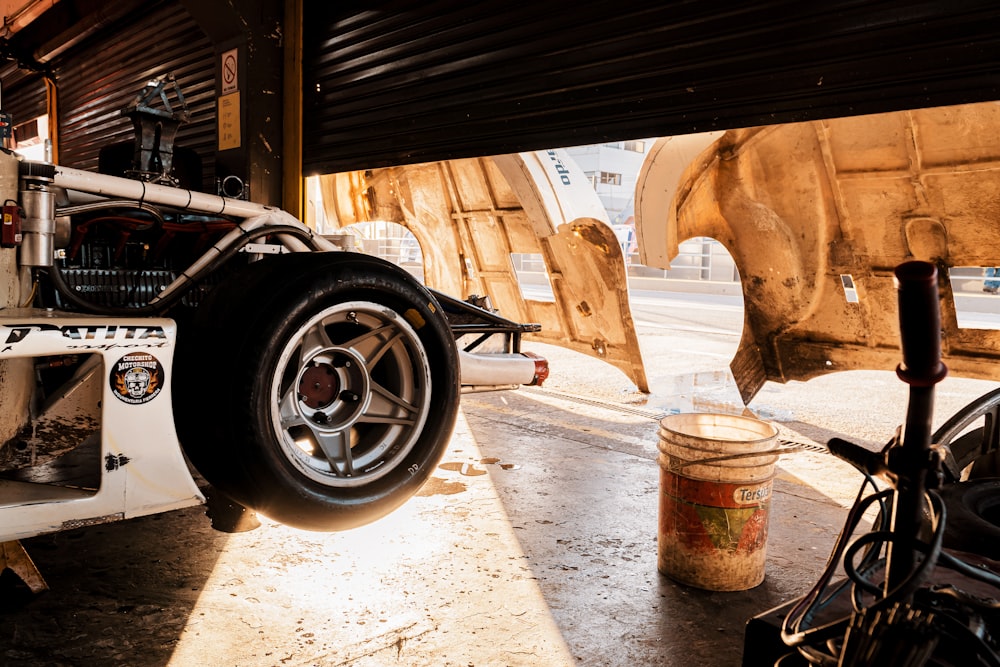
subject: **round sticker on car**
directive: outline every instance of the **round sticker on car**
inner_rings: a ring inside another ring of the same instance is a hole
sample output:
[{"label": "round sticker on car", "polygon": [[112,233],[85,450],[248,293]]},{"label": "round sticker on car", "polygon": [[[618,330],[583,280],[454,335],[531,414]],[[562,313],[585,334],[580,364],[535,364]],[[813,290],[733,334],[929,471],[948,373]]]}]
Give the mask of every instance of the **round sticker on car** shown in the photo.
[{"label": "round sticker on car", "polygon": [[163,369],[161,364],[153,355],[143,352],[134,352],[124,356],[116,363],[112,365],[110,376],[110,385],[113,393],[121,401],[131,404],[144,404],[155,398],[161,391],[163,384]]}]

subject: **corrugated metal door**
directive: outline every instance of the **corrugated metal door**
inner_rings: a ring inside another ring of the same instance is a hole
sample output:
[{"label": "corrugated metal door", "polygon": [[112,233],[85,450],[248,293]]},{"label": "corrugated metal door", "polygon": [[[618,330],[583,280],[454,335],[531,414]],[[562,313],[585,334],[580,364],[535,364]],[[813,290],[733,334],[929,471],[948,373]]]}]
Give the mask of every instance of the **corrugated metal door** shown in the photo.
[{"label": "corrugated metal door", "polygon": [[150,80],[170,73],[176,78],[191,114],[191,121],[180,126],[175,145],[195,150],[202,159],[203,177],[206,188],[213,189],[216,142],[215,104],[215,58],[212,44],[185,10],[177,4],[169,3],[154,8],[142,17],[132,16],[128,27],[108,30],[61,56],[55,66],[59,97],[60,163],[66,166],[97,171],[99,149],[113,143],[133,140],[134,134],[131,121],[120,114]]},{"label": "corrugated metal door", "polygon": [[4,112],[12,115],[14,127],[45,114],[47,110],[47,102],[45,84],[44,80],[40,74],[19,69],[14,61],[0,69],[0,79],[3,83],[3,88],[0,92],[0,108]]},{"label": "corrugated metal door", "polygon": [[304,160],[307,173],[326,173],[399,164],[823,118],[997,99],[1000,65],[1000,8],[994,0],[830,0],[820,3],[785,0],[738,3],[672,2],[642,3],[571,2],[522,3],[435,1],[430,2],[304,3]]}]

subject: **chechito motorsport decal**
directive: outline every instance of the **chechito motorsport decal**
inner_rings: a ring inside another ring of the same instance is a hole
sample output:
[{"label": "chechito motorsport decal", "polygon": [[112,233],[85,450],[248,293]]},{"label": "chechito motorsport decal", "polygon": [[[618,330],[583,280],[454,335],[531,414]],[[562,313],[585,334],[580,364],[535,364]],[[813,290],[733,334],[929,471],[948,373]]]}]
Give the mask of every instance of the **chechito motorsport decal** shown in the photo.
[{"label": "chechito motorsport decal", "polygon": [[143,352],[134,352],[124,356],[112,366],[110,374],[110,385],[113,393],[120,400],[129,404],[144,404],[154,399],[160,392],[163,386],[164,375],[162,365],[153,355]]}]

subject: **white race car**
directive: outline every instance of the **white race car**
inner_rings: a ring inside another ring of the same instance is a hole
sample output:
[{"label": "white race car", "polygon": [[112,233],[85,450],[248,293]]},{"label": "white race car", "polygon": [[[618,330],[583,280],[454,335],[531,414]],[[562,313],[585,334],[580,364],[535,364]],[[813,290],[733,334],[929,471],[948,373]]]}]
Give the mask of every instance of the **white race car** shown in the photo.
[{"label": "white race car", "polygon": [[[0,155],[0,178],[5,186],[4,237],[19,245],[15,306],[0,310],[0,390],[6,410],[3,427],[15,433],[0,449],[0,543],[61,530],[181,508],[207,500],[184,455],[228,506],[254,509],[280,522],[310,530],[337,530],[367,523],[393,510],[419,490],[440,459],[449,440],[463,389],[503,388],[540,382],[548,374],[546,361],[519,352],[521,334],[539,328],[504,320],[477,298],[468,303],[429,291],[407,272],[376,257],[343,251],[283,210],[140,179],[117,177],[22,160],[5,152]],[[457,339],[474,338],[460,350]],[[483,352],[489,339],[501,341]]]}]

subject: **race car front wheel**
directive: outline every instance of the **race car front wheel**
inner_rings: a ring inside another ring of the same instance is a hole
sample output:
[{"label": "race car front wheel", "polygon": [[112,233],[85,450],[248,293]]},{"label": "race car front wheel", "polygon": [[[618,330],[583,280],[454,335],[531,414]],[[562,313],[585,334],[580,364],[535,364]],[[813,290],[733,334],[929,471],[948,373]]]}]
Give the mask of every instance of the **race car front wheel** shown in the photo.
[{"label": "race car front wheel", "polygon": [[339,530],[367,523],[395,509],[419,489],[443,454],[453,428],[460,396],[457,352],[449,326],[432,296],[405,272],[376,258],[350,253],[289,254],[253,263],[218,287],[200,307],[193,323],[180,331],[174,399],[180,438],[191,461],[207,481],[236,501],[282,523],[310,530]]}]

